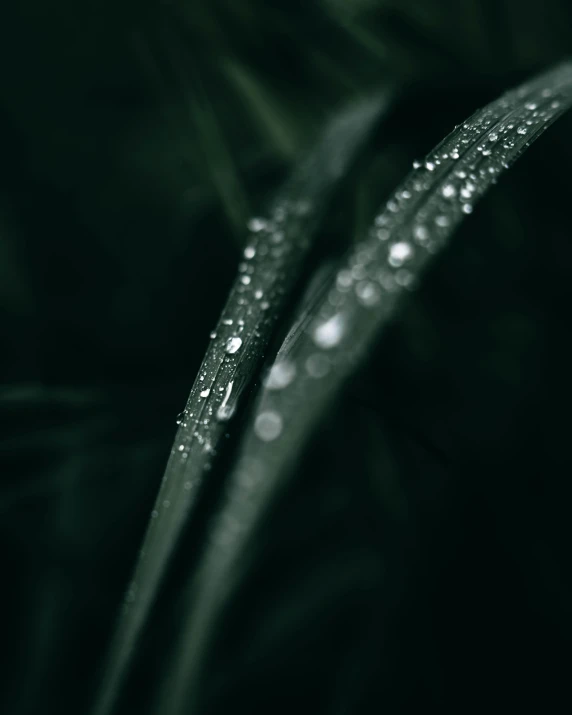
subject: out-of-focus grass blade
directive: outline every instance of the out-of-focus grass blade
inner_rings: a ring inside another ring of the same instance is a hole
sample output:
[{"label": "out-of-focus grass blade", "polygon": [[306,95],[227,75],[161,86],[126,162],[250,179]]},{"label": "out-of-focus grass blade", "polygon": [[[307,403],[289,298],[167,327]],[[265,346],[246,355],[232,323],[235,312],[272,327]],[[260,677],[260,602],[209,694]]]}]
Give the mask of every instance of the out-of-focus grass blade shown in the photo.
[{"label": "out-of-focus grass blade", "polygon": [[377,216],[367,238],[356,245],[340,265],[307,325],[278,356],[258,399],[250,426],[244,434],[235,466],[229,480],[229,490],[212,529],[211,538],[193,584],[187,619],[181,630],[180,649],[158,710],[163,715],[198,714],[200,678],[217,619],[249,563],[249,543],[268,503],[290,475],[315,426],[328,409],[354,366],[367,354],[370,345],[394,314],[401,296],[415,284],[434,254],[442,249],[458,225],[501,174],[557,118],[572,105],[572,64],[564,64],[501,97],[456,128],[423,162],[416,162],[414,169]]},{"label": "out-of-focus grass blade", "polygon": [[199,487],[211,464],[243,394],[263,356],[277,321],[298,277],[300,268],[332,191],[347,172],[358,151],[387,104],[387,94],[381,94],[355,103],[334,117],[317,146],[274,199],[266,215],[250,219],[248,226],[249,234],[239,272],[216,330],[211,333],[211,342],[183,413],[178,417],[180,425],[118,625],[105,672],[99,701],[94,710],[94,715],[104,715],[112,709],[139,634],[145,622],[182,529],[187,522]]}]

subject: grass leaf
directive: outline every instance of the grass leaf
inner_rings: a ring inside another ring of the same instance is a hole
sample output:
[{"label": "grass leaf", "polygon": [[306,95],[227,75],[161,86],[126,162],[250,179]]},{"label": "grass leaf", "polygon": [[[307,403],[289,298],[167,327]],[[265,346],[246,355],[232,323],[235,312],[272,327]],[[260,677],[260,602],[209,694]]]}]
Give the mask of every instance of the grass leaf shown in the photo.
[{"label": "grass leaf", "polygon": [[299,270],[311,245],[311,239],[333,189],[346,174],[359,149],[386,105],[386,95],[380,95],[355,103],[334,117],[317,146],[275,198],[266,216],[253,218],[249,223],[249,237],[238,275],[193,387],[185,410],[179,417],[179,428],[117,629],[105,673],[100,699],[94,711],[98,715],[110,712],[120,688],[140,632],[149,614],[168,563],[183,528],[188,521],[200,486],[211,467],[228,427],[263,356],[277,322],[299,276]]},{"label": "grass leaf", "polygon": [[248,567],[249,545],[270,504],[292,473],[304,447],[351,372],[364,358],[373,342],[394,315],[403,296],[414,287],[434,255],[440,252],[459,224],[504,171],[556,119],[572,105],[572,64],[563,64],[508,93],[475,114],[459,126],[416,167],[377,216],[368,236],[354,247],[342,262],[311,314],[304,312],[305,328],[286,341],[268,375],[243,438],[234,468],[229,477],[227,495],[212,529],[211,538],[193,582],[186,621],[181,630],[180,648],[158,711],[167,715],[200,712],[200,685],[206,658],[220,614]]}]

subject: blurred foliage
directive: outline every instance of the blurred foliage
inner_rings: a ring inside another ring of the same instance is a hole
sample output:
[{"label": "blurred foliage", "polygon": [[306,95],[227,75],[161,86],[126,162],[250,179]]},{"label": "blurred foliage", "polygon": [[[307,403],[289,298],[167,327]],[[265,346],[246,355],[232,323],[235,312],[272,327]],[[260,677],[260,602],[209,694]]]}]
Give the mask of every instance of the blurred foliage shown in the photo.
[{"label": "blurred foliage", "polygon": [[[313,261],[326,259],[363,231],[377,208],[416,159],[476,108],[528,74],[563,58],[572,50],[572,6],[566,2],[365,0],[157,2],[33,2],[0,7],[0,375],[0,534],[4,557],[1,711],[12,715],[88,713],[115,617],[171,445],[177,412],[182,409],[235,272],[245,221],[312,144],[323,121],[340,105],[376,87],[393,86],[398,98],[325,222]],[[563,121],[542,139],[472,216],[351,384],[306,454],[297,478],[268,521],[255,568],[229,612],[204,685],[204,711],[352,713],[407,713],[433,707],[449,713],[530,709],[557,712],[568,699],[566,656],[572,642],[569,497],[568,404],[572,395],[567,327],[570,302],[570,120]],[[188,534],[144,641],[120,712],[152,712],[153,692],[168,662],[184,582],[207,517]],[[205,515],[224,473],[223,463],[204,502]]]}]

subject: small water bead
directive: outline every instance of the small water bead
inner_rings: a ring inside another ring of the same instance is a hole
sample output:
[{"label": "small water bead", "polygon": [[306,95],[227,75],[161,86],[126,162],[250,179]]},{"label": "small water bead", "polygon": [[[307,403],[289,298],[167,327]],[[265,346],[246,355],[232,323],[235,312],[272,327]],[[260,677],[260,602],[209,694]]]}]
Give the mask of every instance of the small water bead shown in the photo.
[{"label": "small water bead", "polygon": [[156,519],[159,515],[159,513],[155,508],[151,513],[151,517],[152,519]]},{"label": "small water bead", "polygon": [[366,307],[373,307],[379,303],[381,296],[381,292],[379,286],[370,281],[364,281],[357,284],[356,289],[356,295],[360,303]]},{"label": "small water bead", "polygon": [[317,379],[325,377],[329,371],[330,367],[330,363],[328,359],[325,355],[318,353],[309,356],[306,361],[305,364],[306,371],[310,377]]},{"label": "small water bead", "polygon": [[418,242],[422,243],[428,240],[430,236],[427,227],[424,225],[420,224],[414,227],[413,233],[414,237]]},{"label": "small water bead", "polygon": [[550,106],[551,109],[558,109],[560,106],[560,101],[556,100],[552,102]]},{"label": "small water bead", "polygon": [[242,284],[245,285],[247,285],[251,283],[251,277],[248,275],[242,275],[240,279]]},{"label": "small water bead", "polygon": [[388,239],[390,235],[390,231],[386,228],[382,228],[378,230],[376,234],[378,239],[382,241],[384,241]]},{"label": "small water bead", "polygon": [[280,390],[292,383],[296,375],[296,367],[294,363],[285,360],[276,363],[272,366],[265,381],[265,388],[272,390]]},{"label": "small water bead", "polygon": [[429,171],[434,171],[435,169],[436,164],[434,162],[430,161],[426,161],[425,164],[425,168]]},{"label": "small water bead", "polygon": [[234,354],[238,352],[242,345],[242,338],[235,336],[228,339],[226,343],[225,349],[228,354]]},{"label": "small water bead", "polygon": [[413,257],[414,252],[412,246],[406,242],[399,242],[392,245],[389,254],[389,262],[392,266],[397,267],[401,266],[405,262]]},{"label": "small water bead", "polygon": [[244,257],[249,260],[253,258],[256,254],[256,249],[252,246],[247,246],[244,250]]},{"label": "small water bead", "polygon": [[472,205],[468,203],[466,203],[462,205],[462,209],[463,213],[468,214],[472,213],[473,209]]},{"label": "small water bead", "polygon": [[233,324],[233,320],[231,319],[223,319],[222,323],[225,325],[231,325]]},{"label": "small water bead", "polygon": [[538,105],[536,103],[532,102],[528,102],[524,105],[526,109],[531,111],[536,110]]},{"label": "small water bead", "polygon": [[232,416],[234,412],[234,405],[230,403],[230,399],[232,394],[233,386],[234,381],[230,381],[227,386],[225,395],[217,411],[216,416],[219,421],[225,421],[229,420]]},{"label": "small water bead", "polygon": [[342,314],[338,313],[314,328],[313,335],[314,343],[319,347],[326,349],[332,348],[339,344],[343,336],[345,329],[345,320]]},{"label": "small water bead", "polygon": [[265,311],[266,310],[270,307],[270,305],[268,301],[262,301],[261,304],[261,309]]},{"label": "small water bead", "polygon": [[521,125],[517,128],[517,132],[519,135],[523,135],[527,133],[527,127],[523,125]]},{"label": "small water bead", "polygon": [[413,273],[405,269],[401,269],[396,272],[395,277],[395,282],[400,286],[407,288],[411,288],[415,281],[415,278]]},{"label": "small water bead", "polygon": [[254,426],[254,431],[258,438],[265,442],[269,442],[274,440],[281,434],[283,426],[283,421],[281,416],[275,411],[268,410],[263,412],[257,416]]},{"label": "small water bead", "polygon": [[183,444],[179,445],[178,450],[179,452],[183,452],[185,448],[185,446],[186,445]]},{"label": "small water bead", "polygon": [[271,234],[271,236],[270,240],[274,243],[280,243],[283,241],[284,237],[284,232],[282,231],[276,231]]},{"label": "small water bead", "polygon": [[450,222],[449,218],[445,215],[440,215],[435,218],[435,222],[437,226],[441,227],[445,227],[449,226]]},{"label": "small water bead", "polygon": [[411,198],[411,192],[407,190],[403,190],[400,194],[400,198],[407,200]]},{"label": "small water bead", "polygon": [[210,339],[214,339],[218,336],[217,335],[216,331],[211,331],[210,335]]},{"label": "small water bead", "polygon": [[494,132],[490,134],[488,138],[489,141],[492,142],[496,141],[498,138],[498,134],[495,132]]},{"label": "small water bead", "polygon": [[441,194],[446,198],[450,198],[455,196],[456,194],[456,188],[451,184],[446,184],[442,189]]},{"label": "small water bead", "polygon": [[200,395],[202,398],[206,398],[210,394],[210,390],[211,389],[207,388],[202,391],[201,391]]},{"label": "small water bead", "polygon": [[260,300],[263,296],[263,291],[259,289],[258,289],[254,291],[254,296],[256,300]]},{"label": "small water bead", "polygon": [[458,149],[453,149],[450,154],[451,158],[455,160],[459,159],[459,154]]},{"label": "small water bead", "polygon": [[413,168],[416,170],[422,167],[422,162],[416,160],[414,161],[413,162]]},{"label": "small water bead", "polygon": [[248,221],[247,227],[250,231],[255,232],[259,232],[267,228],[267,222],[264,218],[254,217]]},{"label": "small water bead", "polygon": [[353,280],[351,270],[343,269],[338,272],[336,279],[337,288],[342,291],[347,290],[351,287]]},{"label": "small water bead", "polygon": [[392,200],[391,200],[387,203],[387,207],[389,211],[394,213],[398,211],[399,209],[399,205],[396,201]]},{"label": "small water bead", "polygon": [[187,412],[183,411],[177,415],[176,422],[177,425],[182,425],[184,422],[187,416]]}]

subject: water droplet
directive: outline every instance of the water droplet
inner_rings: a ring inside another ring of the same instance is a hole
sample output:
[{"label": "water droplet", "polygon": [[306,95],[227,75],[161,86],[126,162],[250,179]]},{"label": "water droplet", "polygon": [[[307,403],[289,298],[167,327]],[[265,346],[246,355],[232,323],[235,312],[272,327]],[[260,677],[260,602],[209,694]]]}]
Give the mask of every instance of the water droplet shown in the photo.
[{"label": "water droplet", "polygon": [[182,445],[179,445],[178,450],[180,452],[184,451],[185,447],[184,444],[180,444]]},{"label": "water droplet", "polygon": [[525,105],[526,109],[532,111],[536,109],[538,105],[536,103],[532,102],[527,102]]},{"label": "water droplet", "polygon": [[417,160],[413,161],[413,167],[414,169],[418,169],[421,168],[422,164],[422,162],[421,162]]},{"label": "water droplet", "polygon": [[415,226],[413,233],[415,239],[419,242],[423,243],[429,239],[429,232],[425,225],[419,225]]},{"label": "water droplet", "polygon": [[207,388],[202,391],[201,391],[200,395],[202,398],[206,398],[210,394],[210,390],[211,389]]},{"label": "water droplet", "polygon": [[434,171],[435,167],[435,163],[431,161],[426,161],[425,164],[425,168],[429,171]]},{"label": "water droplet", "polygon": [[284,388],[292,382],[296,375],[296,368],[293,362],[283,360],[285,361],[276,362],[271,368],[265,381],[265,387],[272,390],[279,390]]},{"label": "water droplet", "polygon": [[263,291],[259,289],[258,289],[254,291],[254,296],[256,300],[260,300],[261,299],[263,295]]},{"label": "water droplet", "polygon": [[211,339],[215,339],[217,336],[217,335],[216,331],[211,331],[210,336]]},{"label": "water droplet", "polygon": [[234,336],[227,340],[225,349],[228,354],[235,354],[241,348],[242,344],[242,338]]},{"label": "water droplet", "polygon": [[450,198],[456,195],[456,188],[451,184],[446,184],[442,189],[442,195],[446,198]]},{"label": "water droplet", "polygon": [[367,307],[371,307],[375,305],[379,302],[381,295],[379,286],[370,281],[364,281],[357,284],[356,289],[356,295],[361,304]]},{"label": "water droplet", "polygon": [[180,425],[184,423],[184,419],[185,421],[187,414],[185,410],[177,415],[176,422],[177,425]]},{"label": "water droplet", "polygon": [[436,217],[435,222],[437,226],[442,227],[447,227],[450,223],[450,222],[449,218],[445,215],[440,215]]},{"label": "water droplet", "polygon": [[259,232],[267,228],[267,222],[262,218],[256,217],[249,220],[247,225],[249,230],[255,232]]},{"label": "water droplet", "polygon": [[225,395],[217,411],[216,415],[218,420],[222,421],[226,421],[230,419],[234,413],[235,405],[230,403],[230,399],[232,394],[233,386],[233,381],[230,381],[227,386]]},{"label": "water droplet", "polygon": [[522,125],[517,128],[517,132],[519,135],[523,135],[527,133],[527,127],[523,125]]},{"label": "water droplet", "polygon": [[392,245],[389,254],[389,262],[392,266],[397,267],[401,266],[406,261],[412,258],[414,252],[412,246],[406,242],[399,242]]},{"label": "water droplet", "polygon": [[281,416],[277,412],[268,410],[270,411],[265,411],[258,415],[255,421],[254,428],[256,434],[261,441],[269,442],[275,440],[281,433],[283,425],[283,421]]},{"label": "water droplet", "polygon": [[465,214],[469,214],[472,213],[473,208],[471,204],[467,203],[466,203],[462,205],[462,210]]},{"label": "water droplet", "polygon": [[252,246],[247,246],[244,251],[244,257],[249,260],[253,258],[254,257],[256,253],[256,249]]},{"label": "water droplet", "polygon": [[233,324],[233,320],[231,319],[225,319],[221,322],[225,325],[231,325]]},{"label": "water droplet", "polygon": [[251,280],[251,277],[248,275],[242,275],[240,279],[240,280],[242,284],[246,285],[250,284]]},{"label": "water droplet", "polygon": [[153,510],[151,513],[151,517],[152,519],[156,519],[159,515],[159,512],[157,510]]},{"label": "water droplet", "polygon": [[492,142],[496,141],[498,138],[498,134],[495,132],[494,132],[490,134],[488,138],[489,141]]},{"label": "water droplet", "polygon": [[350,288],[353,281],[351,271],[344,269],[339,271],[337,275],[336,280],[337,285],[340,290],[346,290]]},{"label": "water droplet", "polygon": [[310,377],[318,379],[324,377],[329,372],[330,366],[329,360],[325,355],[318,353],[308,356],[305,364],[306,370]]},{"label": "water droplet", "polygon": [[345,321],[343,315],[339,313],[322,323],[316,326],[313,333],[313,339],[316,345],[324,349],[329,349],[338,345],[342,338],[345,328]]}]

